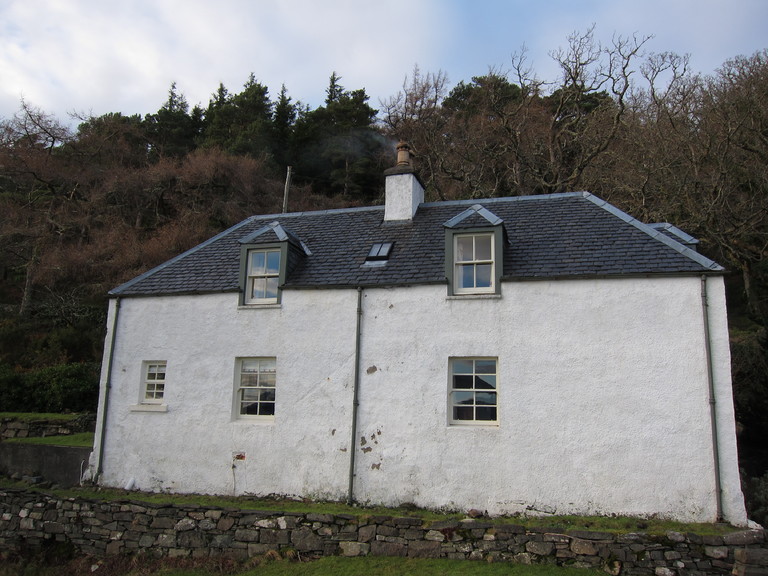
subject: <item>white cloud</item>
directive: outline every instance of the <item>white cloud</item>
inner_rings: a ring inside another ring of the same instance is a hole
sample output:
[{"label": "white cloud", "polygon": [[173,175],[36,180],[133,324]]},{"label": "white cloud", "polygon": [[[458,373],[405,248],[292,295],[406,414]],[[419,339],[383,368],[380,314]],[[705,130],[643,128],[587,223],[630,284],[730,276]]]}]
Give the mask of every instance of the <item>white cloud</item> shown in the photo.
[{"label": "white cloud", "polygon": [[486,72],[490,66],[509,67],[511,54],[526,44],[536,73],[551,80],[556,69],[547,53],[565,45],[569,34],[596,24],[598,38],[609,41],[612,34],[656,34],[648,49],[692,54],[694,68],[710,72],[727,58],[765,48],[761,26],[768,18],[768,2],[759,0],[650,0],[640,3],[627,0],[594,0],[576,3],[571,0],[552,0],[544,4],[518,0],[395,0],[380,2],[365,0],[138,0],[111,2],[103,0],[11,0],[0,4],[0,118],[15,113],[21,97],[64,120],[68,111],[146,113],[154,112],[166,101],[169,85],[174,81],[190,103],[205,105],[221,81],[232,92],[239,92],[251,72],[276,96],[284,82],[292,98],[316,107],[322,103],[330,72],[337,71],[347,89],[365,88],[373,105],[398,91],[416,63],[425,72],[446,71],[452,84]]}]

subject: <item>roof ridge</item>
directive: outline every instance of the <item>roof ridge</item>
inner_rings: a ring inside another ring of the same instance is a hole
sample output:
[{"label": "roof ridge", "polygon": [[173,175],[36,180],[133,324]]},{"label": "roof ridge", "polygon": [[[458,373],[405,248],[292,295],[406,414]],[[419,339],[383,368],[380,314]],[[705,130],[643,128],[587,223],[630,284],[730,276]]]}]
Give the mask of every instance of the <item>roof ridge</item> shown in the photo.
[{"label": "roof ridge", "polygon": [[376,206],[366,206],[342,208],[322,210],[313,210],[297,212],[261,214],[251,216],[250,219],[257,220],[281,218],[288,218],[304,217],[310,215],[316,216],[317,215],[342,214],[369,211],[384,210],[384,205],[378,205]]},{"label": "roof ridge", "polygon": [[599,198],[588,192],[584,192],[584,198],[606,211],[643,232],[652,238],[661,242],[684,256],[685,256],[711,271],[721,272],[725,270],[724,268],[715,262],[696,251],[671,238],[667,235],[649,225],[642,222],[623,211],[605,200]]},{"label": "roof ridge", "polygon": [[566,192],[564,193],[541,194],[535,195],[512,196],[488,198],[480,198],[431,202],[425,203],[421,203],[419,207],[450,206],[461,206],[465,205],[470,206],[474,204],[519,201],[548,200],[560,198],[568,198],[583,197],[589,192]]}]

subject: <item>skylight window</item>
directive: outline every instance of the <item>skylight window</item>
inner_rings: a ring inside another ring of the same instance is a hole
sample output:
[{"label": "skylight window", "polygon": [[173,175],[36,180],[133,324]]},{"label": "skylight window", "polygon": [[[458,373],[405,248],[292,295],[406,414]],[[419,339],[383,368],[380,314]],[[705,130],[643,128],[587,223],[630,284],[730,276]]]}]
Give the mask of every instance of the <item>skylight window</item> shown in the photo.
[{"label": "skylight window", "polygon": [[394,244],[393,242],[385,242],[381,243],[374,243],[366,258],[367,263],[368,262],[388,261],[389,257]]}]

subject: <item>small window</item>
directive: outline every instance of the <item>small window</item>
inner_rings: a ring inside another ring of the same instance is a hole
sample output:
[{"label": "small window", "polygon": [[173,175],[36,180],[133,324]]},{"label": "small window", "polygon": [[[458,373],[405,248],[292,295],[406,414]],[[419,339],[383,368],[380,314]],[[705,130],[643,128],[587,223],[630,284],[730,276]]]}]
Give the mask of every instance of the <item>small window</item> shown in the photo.
[{"label": "small window", "polygon": [[450,362],[450,383],[449,400],[450,420],[451,424],[472,424],[481,425],[498,424],[497,362],[496,358],[453,358]]},{"label": "small window", "polygon": [[167,362],[162,361],[144,362],[144,374],[142,403],[162,403],[164,395]]},{"label": "small window", "polygon": [[382,243],[374,243],[366,258],[366,261],[379,261],[388,260],[394,243],[392,242],[386,242]]},{"label": "small window", "polygon": [[246,303],[276,303],[278,299],[278,293],[281,253],[280,249],[260,249],[248,251],[246,294]]},{"label": "small window", "polygon": [[237,390],[237,417],[261,417],[272,419],[275,413],[276,367],[276,358],[243,358],[238,361]]},{"label": "small window", "polygon": [[494,280],[495,276],[494,265],[494,235],[490,232],[489,233],[475,234],[455,235],[454,240],[454,292],[458,294],[491,293],[495,292]]}]

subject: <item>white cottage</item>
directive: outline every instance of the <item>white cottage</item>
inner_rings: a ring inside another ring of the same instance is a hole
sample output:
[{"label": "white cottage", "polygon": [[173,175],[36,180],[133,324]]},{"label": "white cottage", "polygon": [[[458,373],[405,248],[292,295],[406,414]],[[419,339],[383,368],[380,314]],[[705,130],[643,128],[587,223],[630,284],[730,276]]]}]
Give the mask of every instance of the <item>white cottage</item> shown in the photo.
[{"label": "white cottage", "polygon": [[413,504],[434,509],[480,509],[490,513],[655,515],[688,521],[747,523],[738,470],[722,267],[696,252],[694,239],[670,225],[645,225],[588,193],[427,203],[404,149],[398,165],[386,174],[386,206],[251,217],[204,243],[111,291],[92,475],[103,485],[155,491],[296,496],[386,505]]}]

